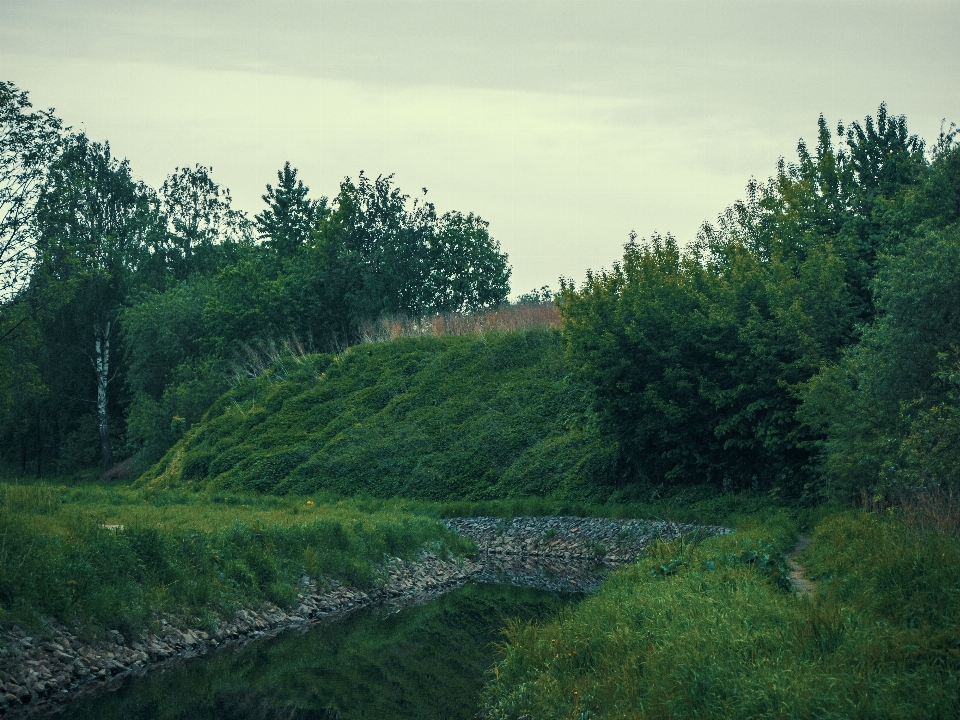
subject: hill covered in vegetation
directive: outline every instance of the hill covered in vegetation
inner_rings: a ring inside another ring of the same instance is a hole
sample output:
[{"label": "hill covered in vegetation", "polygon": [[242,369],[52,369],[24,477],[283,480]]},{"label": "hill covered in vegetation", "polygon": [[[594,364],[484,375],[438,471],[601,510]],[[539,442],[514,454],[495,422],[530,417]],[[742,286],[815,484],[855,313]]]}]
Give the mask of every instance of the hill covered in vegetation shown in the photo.
[{"label": "hill covered in vegetation", "polygon": [[238,385],[217,401],[204,418],[139,482],[155,487],[182,486],[234,492],[370,494],[438,500],[499,498],[519,495],[596,497],[611,449],[588,426],[583,390],[567,378],[563,340],[556,330],[543,328],[506,333],[410,338],[356,346],[337,356],[323,354],[283,359],[262,375]]},{"label": "hill covered in vegetation", "polygon": [[821,117],[815,149],[800,141],[797,163],[782,163],[768,183],[750,182],[746,196],[684,247],[670,235],[627,242],[622,260],[576,284],[566,279],[556,299],[561,330],[366,343],[341,354],[291,357],[227,393],[143,481],[238,491],[367,493],[433,499],[484,499],[532,495],[604,500],[613,493],[641,498],[663,487],[709,486],[716,493],[747,491],[812,502],[827,498],[848,502],[864,491],[882,493],[907,487],[954,485],[958,452],[960,308],[960,146],[951,127],[930,147],[906,130],[906,118],[889,116],[882,105],[876,118],[838,128],[839,142]]}]

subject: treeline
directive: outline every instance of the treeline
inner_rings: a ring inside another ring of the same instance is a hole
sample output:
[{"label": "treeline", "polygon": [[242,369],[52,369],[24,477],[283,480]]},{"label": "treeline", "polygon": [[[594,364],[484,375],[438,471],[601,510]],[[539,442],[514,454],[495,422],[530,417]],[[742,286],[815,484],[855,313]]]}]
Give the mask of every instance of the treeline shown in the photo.
[{"label": "treeline", "polygon": [[882,104],[876,117],[832,131],[821,116],[816,145],[799,144],[797,162],[779,164],[777,174],[766,183],[750,182],[746,195],[684,249],[669,235],[627,243],[623,259],[610,270],[590,274],[579,290],[566,280],[559,304],[572,370],[591,392],[592,421],[617,447],[618,469],[611,481],[622,484],[705,483],[724,490],[754,489],[792,497],[847,497],[860,491],[938,485],[957,487],[960,447],[960,155],[954,126],[944,129],[932,148],[908,132],[905,117],[890,116]]},{"label": "treeline", "polygon": [[132,456],[139,470],[160,457],[228,387],[229,370],[244,348],[287,342],[307,350],[322,351],[346,347],[383,316],[421,317],[493,307],[507,300],[510,268],[482,218],[458,212],[439,213],[424,197],[410,199],[388,177],[345,179],[334,198],[313,198],[289,162],[278,172],[276,186],[267,184],[263,210],[252,219],[232,207],[230,192],[215,183],[209,167],[177,168],[156,191],[136,178],[129,163],[114,156],[110,147],[64,127],[52,111],[34,111],[26,93],[9,82],[0,83],[0,462],[10,470],[41,475],[63,473]]}]

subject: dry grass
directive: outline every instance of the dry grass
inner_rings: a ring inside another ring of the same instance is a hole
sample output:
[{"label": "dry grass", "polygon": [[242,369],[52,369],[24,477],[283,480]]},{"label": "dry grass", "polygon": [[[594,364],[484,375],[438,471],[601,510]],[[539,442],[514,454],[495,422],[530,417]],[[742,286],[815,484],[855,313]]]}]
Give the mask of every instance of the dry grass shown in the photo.
[{"label": "dry grass", "polygon": [[417,319],[401,316],[387,317],[365,327],[360,334],[363,342],[379,342],[403,338],[425,336],[455,336],[493,332],[503,333],[545,327],[557,327],[561,324],[557,307],[553,302],[541,303],[523,303],[469,314],[447,313],[430,318]]},{"label": "dry grass", "polygon": [[960,537],[960,497],[953,488],[934,487],[917,489],[902,489],[883,494],[869,495],[864,489],[861,494],[862,508],[867,511],[878,514],[891,514],[897,516],[906,526],[922,532],[934,532],[947,536],[956,538]]}]

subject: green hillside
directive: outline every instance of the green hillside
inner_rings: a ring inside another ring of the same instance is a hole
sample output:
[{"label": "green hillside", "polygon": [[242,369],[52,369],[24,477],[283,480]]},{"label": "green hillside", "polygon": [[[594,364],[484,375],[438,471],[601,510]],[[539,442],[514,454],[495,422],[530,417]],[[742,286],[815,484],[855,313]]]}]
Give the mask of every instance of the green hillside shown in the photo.
[{"label": "green hillside", "polygon": [[305,494],[328,491],[338,494],[366,493],[380,497],[399,496],[432,500],[459,499],[478,500],[523,495],[587,499],[605,472],[611,452],[588,428],[583,391],[566,380],[563,342],[557,330],[538,330],[453,337],[423,337],[356,346],[339,356],[317,355],[287,362],[230,390],[211,407],[203,422],[191,429],[139,482],[154,487],[187,486],[195,489]]}]

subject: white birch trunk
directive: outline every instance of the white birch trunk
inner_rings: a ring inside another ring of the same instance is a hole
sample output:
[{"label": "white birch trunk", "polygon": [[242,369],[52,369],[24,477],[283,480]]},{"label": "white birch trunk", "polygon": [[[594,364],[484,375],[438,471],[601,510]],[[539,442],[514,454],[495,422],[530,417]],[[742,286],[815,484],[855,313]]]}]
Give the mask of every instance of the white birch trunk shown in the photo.
[{"label": "white birch trunk", "polygon": [[95,341],[95,350],[94,363],[97,386],[97,408],[102,460],[106,470],[112,462],[112,450],[109,435],[108,400],[107,390],[110,379],[109,375],[111,322],[107,320],[104,324],[95,323],[94,327]]}]

